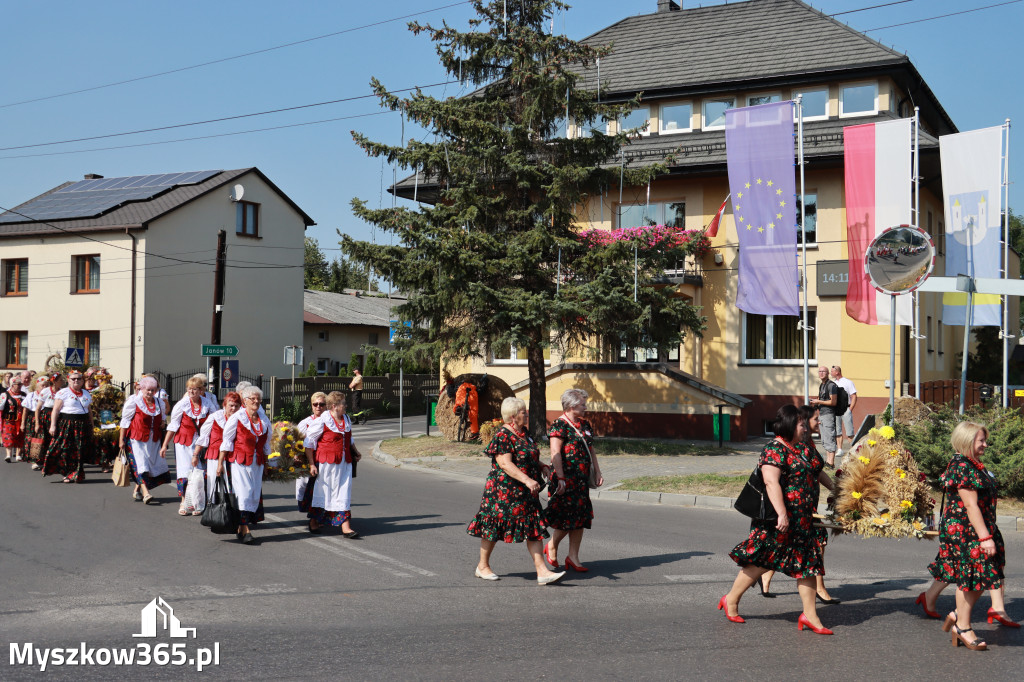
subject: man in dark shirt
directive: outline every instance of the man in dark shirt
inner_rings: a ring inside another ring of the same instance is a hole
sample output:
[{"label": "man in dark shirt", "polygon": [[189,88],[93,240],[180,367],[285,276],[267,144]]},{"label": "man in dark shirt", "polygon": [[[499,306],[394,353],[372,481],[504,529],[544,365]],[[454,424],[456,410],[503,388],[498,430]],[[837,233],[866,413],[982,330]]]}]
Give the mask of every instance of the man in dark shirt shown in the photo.
[{"label": "man in dark shirt", "polygon": [[839,388],[829,377],[829,369],[823,366],[818,368],[818,376],[820,381],[818,398],[810,398],[810,405],[819,407],[819,427],[822,443],[826,453],[826,462],[828,466],[834,468],[836,451],[836,424],[834,408],[838,401],[837,393]]}]

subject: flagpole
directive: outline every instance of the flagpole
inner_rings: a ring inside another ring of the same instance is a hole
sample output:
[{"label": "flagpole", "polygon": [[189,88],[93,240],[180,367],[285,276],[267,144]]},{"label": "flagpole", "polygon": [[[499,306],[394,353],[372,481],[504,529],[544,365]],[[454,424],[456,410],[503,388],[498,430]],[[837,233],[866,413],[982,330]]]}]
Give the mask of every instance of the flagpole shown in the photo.
[{"label": "flagpole", "polygon": [[[913,169],[914,216],[916,227],[920,228],[920,192],[919,159],[919,107],[915,106],[914,112]],[[921,349],[920,318],[920,295],[916,290],[913,294],[914,314],[915,358],[915,396],[919,401],[921,398]]]},{"label": "flagpole", "polygon": [[[1004,199],[1003,208],[1003,250],[1004,280],[1009,280],[1009,262],[1008,257],[1009,253],[1009,182],[1008,178],[1009,172],[1009,145],[1010,119],[1006,118],[1004,125],[1005,134],[1004,139],[1005,149],[1004,153],[1003,188]],[[1003,343],[1002,384],[1002,405],[1005,410],[1009,405],[1008,382],[1009,342],[1012,337],[1008,334],[1009,330],[1008,322],[1009,316],[1009,297],[1005,293],[1002,297],[1003,301],[1002,339]]]},{"label": "flagpole", "polygon": [[803,138],[803,124],[802,93],[796,97],[795,105],[797,110],[798,163],[800,183],[800,215],[802,262],[802,275],[803,303],[802,315],[804,370],[804,405],[809,404],[809,357],[808,298],[807,263],[807,251],[805,221],[806,217],[805,204],[805,184]]}]

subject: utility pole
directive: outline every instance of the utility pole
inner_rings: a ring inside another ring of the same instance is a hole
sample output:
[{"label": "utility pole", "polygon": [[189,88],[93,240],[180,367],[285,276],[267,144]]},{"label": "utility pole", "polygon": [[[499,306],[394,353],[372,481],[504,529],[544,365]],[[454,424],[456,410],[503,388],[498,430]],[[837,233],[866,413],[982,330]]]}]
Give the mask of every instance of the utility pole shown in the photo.
[{"label": "utility pole", "polygon": [[[217,252],[215,268],[215,275],[211,338],[211,344],[217,345],[221,344],[221,338],[225,283],[226,243],[226,231],[221,229],[218,233]],[[217,395],[218,378],[220,374],[220,358],[211,356],[208,360],[208,371],[209,391]]]}]

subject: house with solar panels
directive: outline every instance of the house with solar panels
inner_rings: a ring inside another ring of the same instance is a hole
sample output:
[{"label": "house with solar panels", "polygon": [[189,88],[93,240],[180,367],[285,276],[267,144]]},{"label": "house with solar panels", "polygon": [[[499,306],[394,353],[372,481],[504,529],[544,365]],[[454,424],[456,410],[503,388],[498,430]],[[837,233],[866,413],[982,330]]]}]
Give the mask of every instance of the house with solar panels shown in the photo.
[{"label": "house with solar panels", "polygon": [[42,369],[48,356],[73,348],[83,349],[86,364],[107,366],[119,382],[147,372],[180,373],[206,367],[200,345],[210,344],[218,232],[226,233],[226,259],[221,344],[238,346],[239,369],[243,375],[274,374],[281,368],[282,347],[301,342],[303,331],[303,251],[305,228],[315,222],[256,167],[109,178],[91,174],[76,182],[66,182],[0,215],[0,270],[3,280],[0,317],[3,368]]},{"label": "house with solar panels", "polygon": [[[803,98],[806,220],[798,229],[806,235],[811,397],[817,395],[817,365],[838,365],[859,390],[854,420],[882,411],[888,403],[889,325],[863,325],[845,313],[849,264],[844,166],[844,127],[911,118],[919,107],[921,188],[917,223],[930,234],[937,248],[936,274],[944,274],[946,242],[938,136],[960,132],[911,59],[798,0],[752,0],[703,7],[671,0],[644,0],[650,12],[626,17],[583,39],[592,46],[611,46],[611,51],[580,74],[579,87],[594,90],[602,83],[606,101],[626,102],[640,96],[640,105],[622,120],[586,125],[567,120],[563,134],[572,137],[637,130],[620,159],[608,159],[608,167],[664,165],[668,170],[647,186],[612,186],[577,209],[578,228],[610,230],[656,224],[699,231],[710,223],[729,194],[724,113],[729,109]],[[742,439],[764,433],[780,404],[804,402],[804,336],[797,316],[749,314],[736,308],[739,243],[734,205],[729,203],[708,255],[678,263],[663,283],[703,311],[708,326],[701,337],[690,335],[677,348],[630,347],[614,339],[596,338],[583,355],[546,354],[548,420],[561,415],[560,393],[573,386],[589,392],[588,417],[601,433],[619,435]],[[914,383],[918,365],[923,383],[958,377],[956,357],[963,342],[962,328],[942,324],[942,294],[922,293],[917,340],[908,326],[897,327],[897,396]],[[447,358],[450,373],[484,372],[501,377],[524,400],[529,392],[526,350],[507,346],[482,349],[481,357]],[[437,202],[439,187],[419,173],[401,180],[390,190],[404,198]],[[1009,277],[1019,276],[1019,255],[1010,251]]]}]

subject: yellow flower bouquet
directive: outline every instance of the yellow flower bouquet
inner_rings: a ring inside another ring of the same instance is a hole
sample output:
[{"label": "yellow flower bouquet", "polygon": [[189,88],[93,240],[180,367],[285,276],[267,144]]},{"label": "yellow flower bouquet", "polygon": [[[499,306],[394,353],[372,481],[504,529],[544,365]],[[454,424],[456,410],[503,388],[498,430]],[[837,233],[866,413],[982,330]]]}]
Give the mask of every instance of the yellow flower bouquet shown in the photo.
[{"label": "yellow flower bouquet", "polygon": [[302,442],[303,438],[294,424],[286,421],[279,421],[273,425],[271,433],[271,452],[264,470],[263,478],[267,481],[290,481],[300,477],[309,475],[309,470]]}]

